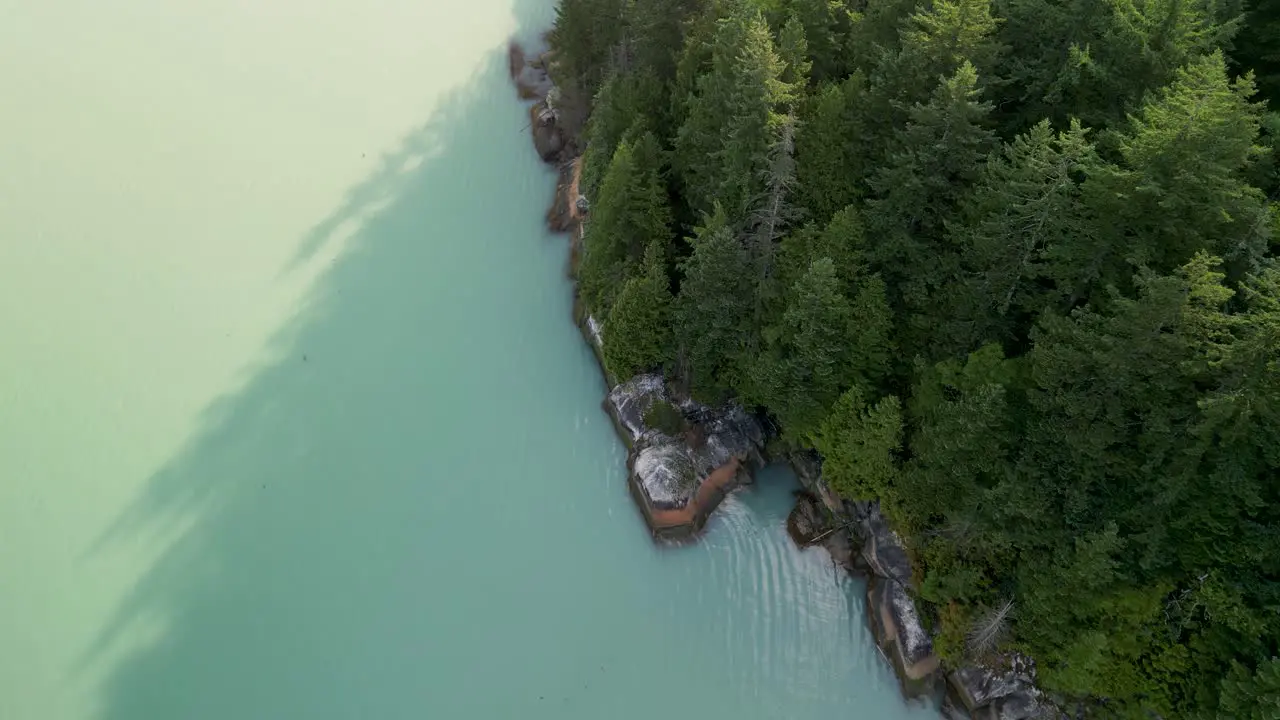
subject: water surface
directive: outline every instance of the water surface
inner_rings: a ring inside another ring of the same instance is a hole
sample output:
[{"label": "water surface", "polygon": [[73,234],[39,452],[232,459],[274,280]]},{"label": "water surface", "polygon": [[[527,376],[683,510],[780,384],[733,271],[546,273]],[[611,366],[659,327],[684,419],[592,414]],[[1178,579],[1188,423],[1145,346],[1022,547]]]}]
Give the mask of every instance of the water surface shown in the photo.
[{"label": "water surface", "polygon": [[548,0],[322,0],[318,2],[0,0],[0,286],[0,718],[7,720],[260,720],[348,718],[903,718],[930,715],[904,706],[864,627],[860,586],[833,570],[824,553],[793,549],[782,530],[792,479],[770,470],[757,488],[732,497],[696,547],[658,548],[648,539],[623,485],[624,453],[600,407],[603,380],[569,319],[565,241],[539,229],[554,178],[532,154],[522,109],[505,79],[504,40],[549,25]]}]

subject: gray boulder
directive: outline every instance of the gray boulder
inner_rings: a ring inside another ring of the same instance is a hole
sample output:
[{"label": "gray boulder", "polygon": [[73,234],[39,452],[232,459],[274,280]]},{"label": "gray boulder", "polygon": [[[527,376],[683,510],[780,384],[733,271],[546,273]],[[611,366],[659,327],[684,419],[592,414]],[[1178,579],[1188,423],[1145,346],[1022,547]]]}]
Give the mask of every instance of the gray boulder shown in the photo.
[{"label": "gray boulder", "polygon": [[948,681],[960,700],[970,711],[987,706],[994,701],[1022,691],[1030,686],[1029,680],[1012,671],[1003,672],[981,667],[965,667],[952,672],[948,677]]},{"label": "gray boulder", "polygon": [[546,98],[531,106],[530,112],[531,126],[535,148],[542,160],[546,162],[553,162],[557,160],[565,146],[563,134],[558,124],[558,114],[549,104]]},{"label": "gray boulder", "polygon": [[[658,432],[647,427],[644,416],[656,401],[669,401],[663,377],[656,374],[641,374],[615,386],[608,395],[607,406],[629,445],[633,446],[646,435]],[[589,317],[587,323],[594,337],[602,330],[601,326]]]},{"label": "gray boulder", "polygon": [[878,576],[894,580],[905,587],[910,586],[912,579],[912,567],[904,544],[899,536],[890,527],[878,510],[871,509],[861,523],[863,542],[862,555],[869,571]]},{"label": "gray boulder", "polygon": [[906,685],[909,695],[924,694],[932,690],[932,677],[939,667],[939,660],[933,652],[932,640],[921,622],[914,602],[902,584],[894,580],[872,575],[868,584],[868,608],[878,644],[889,656]]},{"label": "gray boulder", "polygon": [[1042,718],[1056,718],[1057,714],[1054,709],[1041,701],[1033,691],[1021,691],[994,701],[991,705],[972,713],[979,720],[1038,720]]},{"label": "gray boulder", "polygon": [[[762,452],[764,433],[758,422],[741,407],[710,408],[690,400],[672,398],[662,375],[642,374],[618,384],[609,393],[606,406],[620,433],[631,449],[629,463],[632,491],[651,527],[668,535],[696,531],[726,492],[738,483],[749,480],[751,472],[763,464]],[[680,413],[688,430],[673,436],[666,431],[648,425],[644,416],[659,402],[668,403]],[[707,479],[719,469],[719,479],[698,502],[699,491]],[[660,511],[688,510],[675,516]]]},{"label": "gray boulder", "polygon": [[979,720],[1029,720],[1033,718],[1058,718],[1060,713],[1035,685],[1035,664],[1029,657],[1013,652],[994,657],[988,665],[963,667],[950,673],[948,679],[953,695]]}]

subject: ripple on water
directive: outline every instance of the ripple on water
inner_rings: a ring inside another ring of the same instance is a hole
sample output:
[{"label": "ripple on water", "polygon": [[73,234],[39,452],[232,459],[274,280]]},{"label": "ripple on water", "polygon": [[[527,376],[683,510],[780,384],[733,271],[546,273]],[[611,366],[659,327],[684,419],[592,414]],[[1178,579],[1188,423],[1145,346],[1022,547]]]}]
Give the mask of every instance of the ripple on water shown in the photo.
[{"label": "ripple on water", "polygon": [[879,719],[915,717],[924,708],[908,708],[898,700],[896,680],[876,651],[866,627],[862,583],[834,564],[827,553],[817,548],[797,548],[786,533],[785,520],[793,502],[794,478],[786,469],[774,467],[764,470],[756,484],[732,493],[714,514],[697,545],[661,548],[661,552],[688,561],[677,585],[693,588],[692,598],[678,589],[675,594],[696,607],[672,603],[670,612],[712,618],[707,640],[717,645],[711,653],[724,664],[725,680],[745,696],[768,702],[782,702],[775,691],[762,698],[761,688],[785,682],[787,702],[783,717],[809,717],[804,700],[813,699],[812,711],[846,694],[850,706],[869,711],[858,716]]}]

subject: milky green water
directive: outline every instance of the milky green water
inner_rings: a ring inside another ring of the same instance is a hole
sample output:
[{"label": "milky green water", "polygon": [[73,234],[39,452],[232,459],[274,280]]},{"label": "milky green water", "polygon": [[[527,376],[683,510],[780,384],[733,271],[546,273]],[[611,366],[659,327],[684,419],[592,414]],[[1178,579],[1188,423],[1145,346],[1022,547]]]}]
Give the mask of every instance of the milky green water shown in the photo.
[{"label": "milky green water", "polygon": [[504,77],[504,40],[549,25],[548,0],[183,0],[0,0],[0,485],[0,720],[289,720],[341,718],[859,718],[896,720],[930,713],[906,708],[865,630],[860,587],[834,571],[822,552],[794,550],[782,530],[792,479],[779,469],[727,502],[698,546],[660,549],[648,539],[623,485],[624,452],[600,408],[603,380],[570,320],[565,241],[539,228],[554,178],[535,158],[523,128],[527,118]]}]

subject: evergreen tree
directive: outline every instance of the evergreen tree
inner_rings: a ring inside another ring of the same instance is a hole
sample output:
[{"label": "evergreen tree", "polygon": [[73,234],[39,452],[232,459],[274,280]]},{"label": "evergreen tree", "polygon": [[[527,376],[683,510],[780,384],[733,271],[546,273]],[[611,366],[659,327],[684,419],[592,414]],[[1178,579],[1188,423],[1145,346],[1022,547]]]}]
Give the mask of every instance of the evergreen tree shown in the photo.
[{"label": "evergreen tree", "polygon": [[849,73],[853,61],[848,46],[852,22],[851,11],[842,0],[786,0],[781,7],[789,18],[795,18],[802,26],[808,49],[808,60],[811,65],[811,77],[814,82],[837,81]]},{"label": "evergreen tree", "polygon": [[792,89],[780,80],[786,66],[775,50],[769,29],[759,12],[740,4],[718,23],[708,71],[697,78],[695,91],[687,102],[688,116],[676,134],[676,154],[685,196],[694,210],[711,213],[714,202],[720,202],[736,223],[745,218],[751,202],[761,191],[759,180],[768,165],[769,150],[781,119],[779,112],[792,101]]},{"label": "evergreen tree", "polygon": [[672,218],[665,187],[661,178],[661,152],[653,135],[646,130],[632,140],[624,139],[615,152],[602,184],[585,231],[583,256],[578,270],[581,295],[588,308],[601,316],[606,315],[622,283],[637,267],[647,247],[656,242],[663,248],[670,240]]},{"label": "evergreen tree", "polygon": [[709,4],[709,0],[625,0],[626,58],[628,71],[644,70],[665,82],[674,78],[677,62],[684,40],[684,24],[690,18],[702,13]]},{"label": "evergreen tree", "polygon": [[593,201],[616,149],[626,132],[634,127],[643,127],[654,132],[659,138],[668,127],[667,120],[663,111],[666,105],[665,89],[653,73],[642,68],[625,75],[614,74],[605,81],[596,97],[593,110],[585,130],[586,148],[583,154],[580,191]]},{"label": "evergreen tree", "polygon": [[750,257],[745,247],[733,234],[724,211],[718,208],[690,240],[693,252],[680,266],[683,276],[675,308],[675,331],[681,368],[695,395],[707,400],[718,400],[741,383],[738,365],[752,314],[752,277]]},{"label": "evergreen tree", "polygon": [[1016,138],[988,160],[973,194],[966,202],[959,222],[951,227],[952,243],[962,250],[967,275],[947,298],[956,322],[954,343],[964,351],[986,340],[1008,340],[1027,331],[1029,321],[1045,309],[1059,306],[1074,291],[1071,286],[1078,256],[1093,250],[1094,225],[1082,200],[1079,179],[1093,171],[1100,163],[1084,128],[1074,122],[1068,132],[1054,134],[1046,120]]},{"label": "evergreen tree", "polygon": [[1233,41],[1232,57],[1242,70],[1251,70],[1255,73],[1260,93],[1273,110],[1280,110],[1280,47],[1275,40],[1280,34],[1280,5],[1272,0],[1253,0],[1249,5],[1242,28]]},{"label": "evergreen tree", "polygon": [[874,238],[871,251],[872,262],[887,281],[894,304],[910,313],[909,324],[903,327],[912,351],[921,348],[927,337],[932,295],[955,274],[958,259],[944,241],[944,225],[980,174],[981,161],[994,144],[993,134],[982,126],[991,106],[978,100],[977,77],[973,66],[966,63],[952,76],[940,82],[928,104],[913,106],[910,123],[895,134],[894,150],[871,183],[877,197],[870,201],[868,217]]},{"label": "evergreen tree", "polygon": [[809,56],[809,50],[804,26],[793,13],[782,27],[778,41],[778,53],[784,63],[784,69],[780,79],[785,83],[800,89],[809,83],[812,66]]},{"label": "evergreen tree", "polygon": [[993,35],[1000,21],[991,14],[990,0],[939,0],[930,4],[927,9],[914,12],[899,28],[899,50],[894,54],[886,54],[876,64],[872,77],[872,102],[876,117],[890,120],[891,125],[899,124],[912,104],[928,102],[940,77],[951,77],[966,65],[973,67],[973,74],[982,76],[989,83],[995,78],[994,71],[1000,48]]},{"label": "evergreen tree", "polygon": [[591,94],[615,66],[615,55],[624,34],[624,14],[625,0],[563,0],[557,5],[555,22],[549,37],[551,45],[557,52],[557,69],[562,79]]},{"label": "evergreen tree", "polygon": [[862,140],[864,122],[865,82],[861,75],[855,75],[840,83],[823,85],[801,105],[799,127],[796,138],[797,178],[797,200],[813,219],[823,223],[838,211],[856,201],[863,193],[863,187],[870,163],[868,150]]},{"label": "evergreen tree", "polygon": [[1147,0],[1140,2],[1112,2],[1108,0],[1002,0],[999,7],[1006,20],[999,38],[1011,48],[999,72],[1010,79],[1001,102],[1006,127],[1017,133],[1046,116],[1062,127],[1070,117],[1080,118],[1086,126],[1104,127],[1122,122],[1142,101],[1146,94],[1169,83],[1176,69],[1225,41],[1233,33],[1235,22],[1220,23],[1211,0]]},{"label": "evergreen tree", "polygon": [[626,280],[618,294],[605,323],[606,332],[603,351],[605,365],[616,378],[624,379],[644,371],[659,368],[672,358],[672,299],[661,244],[654,242],[646,251],[641,274]]},{"label": "evergreen tree", "polygon": [[1119,145],[1125,166],[1096,178],[1099,185],[1098,213],[1111,219],[1109,226],[1118,232],[1102,239],[1112,248],[1126,250],[1124,260],[1167,272],[1187,261],[1202,248],[1237,262],[1244,268],[1253,268],[1268,246],[1268,216],[1264,196],[1244,181],[1243,172],[1258,153],[1259,107],[1249,100],[1255,91],[1248,76],[1229,82],[1222,53],[1213,53],[1177,71],[1173,83],[1147,102],[1131,122]]},{"label": "evergreen tree", "polygon": [[772,409],[787,432],[797,438],[816,427],[841,392],[851,381],[846,338],[852,317],[848,301],[841,293],[834,263],[828,257],[813,260],[808,269],[788,291],[786,305],[780,325],[772,334],[776,339],[768,354],[752,365],[751,384],[761,403]]},{"label": "evergreen tree", "polygon": [[[1270,87],[1269,9],[1251,0],[804,0],[564,0],[555,43],[572,82],[605,82],[595,100],[581,187],[592,199],[579,278],[583,301],[605,324],[605,364],[617,376],[662,367],[706,403],[732,399],[778,418],[784,447],[811,446],[823,456],[825,477],[847,498],[876,498],[910,548],[923,615],[937,620],[937,648],[947,663],[1012,646],[1035,657],[1042,687],[1103,717],[1217,719],[1254,716],[1272,700],[1280,629],[1280,272],[1276,268],[1280,119],[1254,100],[1251,66]],[[704,218],[685,241],[673,242],[673,226]]]},{"label": "evergreen tree", "polygon": [[901,403],[896,396],[885,397],[874,405],[868,406],[865,393],[860,387],[854,386],[840,396],[831,412],[810,439],[823,457],[824,478],[844,497],[863,499],[885,497],[897,477],[896,453],[901,449],[902,428]]},{"label": "evergreen tree", "polygon": [[1216,720],[1269,720],[1280,715],[1280,659],[1273,657],[1259,664],[1253,673],[1237,662],[1228,676],[1223,679],[1220,705]]}]

